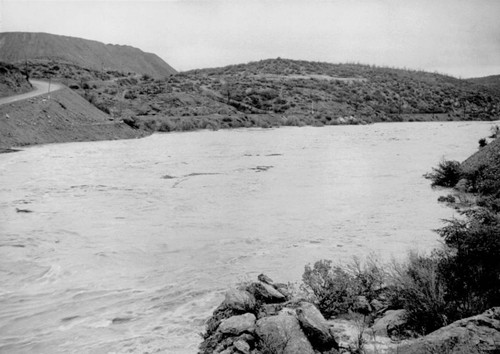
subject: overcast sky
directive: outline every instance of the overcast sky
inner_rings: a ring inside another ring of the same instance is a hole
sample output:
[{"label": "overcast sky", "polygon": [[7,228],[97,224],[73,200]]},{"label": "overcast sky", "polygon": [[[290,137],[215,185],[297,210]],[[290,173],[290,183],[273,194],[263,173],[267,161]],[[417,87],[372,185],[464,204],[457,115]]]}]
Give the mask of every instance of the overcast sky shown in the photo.
[{"label": "overcast sky", "polygon": [[355,62],[436,71],[464,78],[500,74],[500,0],[175,0],[135,1],[108,0],[100,1],[74,0],[55,1],[37,0],[0,0],[0,32],[17,31],[42,32],[86,38],[114,44],[128,44],[158,55],[179,71],[198,68],[220,66],[277,57],[332,62]]}]

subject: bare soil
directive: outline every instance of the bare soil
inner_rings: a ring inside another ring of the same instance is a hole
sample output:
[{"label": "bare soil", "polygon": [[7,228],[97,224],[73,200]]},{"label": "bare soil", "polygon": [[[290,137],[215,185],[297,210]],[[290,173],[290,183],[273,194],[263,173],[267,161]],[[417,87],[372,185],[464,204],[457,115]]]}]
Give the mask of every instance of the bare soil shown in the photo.
[{"label": "bare soil", "polygon": [[137,138],[147,135],[147,132],[135,130],[123,123],[110,121],[110,117],[86,101],[82,97],[68,89],[64,88],[50,94],[46,94],[6,104],[0,105],[0,151],[7,151],[11,148],[37,144],[70,142],[77,141],[89,141]]}]

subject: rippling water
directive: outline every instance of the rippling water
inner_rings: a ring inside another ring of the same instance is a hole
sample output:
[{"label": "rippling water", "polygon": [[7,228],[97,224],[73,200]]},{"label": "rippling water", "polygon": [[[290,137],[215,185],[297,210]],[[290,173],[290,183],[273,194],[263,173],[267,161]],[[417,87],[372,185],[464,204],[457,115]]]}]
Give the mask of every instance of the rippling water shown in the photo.
[{"label": "rippling water", "polygon": [[[200,340],[203,322],[222,298],[224,290],[240,281],[252,279],[262,271],[279,281],[299,281],[305,264],[323,258],[344,260],[374,252],[384,259],[401,256],[410,248],[428,250],[438,244],[437,236],[430,230],[440,226],[440,219],[452,217],[453,211],[435,202],[441,192],[431,190],[422,175],[443,158],[463,160],[476,149],[478,139],[489,134],[490,123],[471,122],[415,123],[354,126],[206,131],[156,135],[138,140],[61,144],[34,147],[20,153],[0,155],[0,353],[138,353],[147,352],[194,353]],[[33,212],[16,212],[16,208]]]}]

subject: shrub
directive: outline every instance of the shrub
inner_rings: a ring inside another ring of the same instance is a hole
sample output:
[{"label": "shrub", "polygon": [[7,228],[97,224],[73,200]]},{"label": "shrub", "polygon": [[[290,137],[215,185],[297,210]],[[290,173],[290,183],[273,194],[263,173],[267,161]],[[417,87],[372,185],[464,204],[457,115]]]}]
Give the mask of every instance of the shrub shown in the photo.
[{"label": "shrub", "polygon": [[424,177],[432,181],[431,185],[434,187],[436,186],[449,187],[453,187],[457,184],[460,179],[462,175],[459,161],[454,161],[442,160],[438,165],[438,167],[433,168],[433,172],[425,174]]},{"label": "shrub", "polygon": [[402,264],[394,264],[392,275],[392,283],[390,297],[391,306],[398,308],[403,307],[406,311],[407,328],[419,334],[425,334],[449,323],[446,316],[445,285],[439,271],[439,265],[442,254],[436,252],[431,256],[422,256],[415,252],[410,252],[407,261]]},{"label": "shrub", "polygon": [[329,318],[336,315],[346,313],[353,308],[358,296],[365,296],[369,301],[376,297],[377,291],[381,288],[385,281],[385,273],[379,265],[371,258],[363,265],[356,257],[350,264],[345,267],[335,265],[329,260],[321,260],[316,262],[313,267],[306,265],[302,278],[306,291],[313,296],[313,300],[325,317]]},{"label": "shrub", "polygon": [[487,144],[487,142],[485,138],[481,138],[478,142],[479,146],[479,148],[482,148],[486,146]]},{"label": "shrub", "polygon": [[447,292],[446,300],[454,310],[448,313],[449,319],[457,319],[477,314],[491,307],[500,305],[500,262],[497,261],[500,257],[500,216],[494,212],[484,208],[479,208],[466,211],[464,220],[450,220],[445,227],[437,230],[438,234],[443,237],[445,242],[453,251],[441,259],[440,272],[446,281]]},{"label": "shrub", "polygon": [[327,319],[341,313],[345,313],[353,306],[357,289],[353,289],[356,285],[353,276],[339,266],[333,266],[332,261],[326,260],[321,260],[316,262],[312,268],[307,264],[302,278],[307,287],[313,292],[318,308]]},{"label": "shrub", "polygon": [[438,202],[454,203],[456,202],[456,198],[453,195],[449,194],[446,196],[442,196],[438,197]]}]

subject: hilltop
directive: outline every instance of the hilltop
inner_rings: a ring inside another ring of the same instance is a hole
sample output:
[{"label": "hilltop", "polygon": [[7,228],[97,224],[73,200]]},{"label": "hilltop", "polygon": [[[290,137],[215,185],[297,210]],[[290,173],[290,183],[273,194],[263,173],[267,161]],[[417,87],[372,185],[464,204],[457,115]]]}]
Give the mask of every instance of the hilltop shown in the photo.
[{"label": "hilltop", "polygon": [[494,75],[490,76],[475,78],[471,78],[466,80],[472,82],[474,82],[473,83],[487,87],[492,90],[498,92],[496,93],[500,94],[500,75]]},{"label": "hilltop", "polygon": [[279,58],[221,68],[198,70],[185,73],[187,77],[203,86],[228,96],[228,102],[236,107],[239,103],[262,110],[283,114],[313,114],[315,119],[325,124],[338,116],[354,116],[369,122],[401,120],[416,115],[445,115],[449,118],[466,119],[489,119],[499,113],[499,97],[497,93],[484,87],[448,76],[420,71],[398,69],[357,64],[336,64],[279,59]]},{"label": "hilltop", "polygon": [[130,46],[106,44],[97,41],[45,33],[11,32],[0,33],[0,61],[12,63],[23,63],[27,60],[46,61],[69,63],[82,67],[97,70],[114,70],[124,72],[132,72],[140,74],[146,74],[156,78],[163,78],[176,73],[174,69],[159,57],[151,53],[146,53],[139,49]]}]

